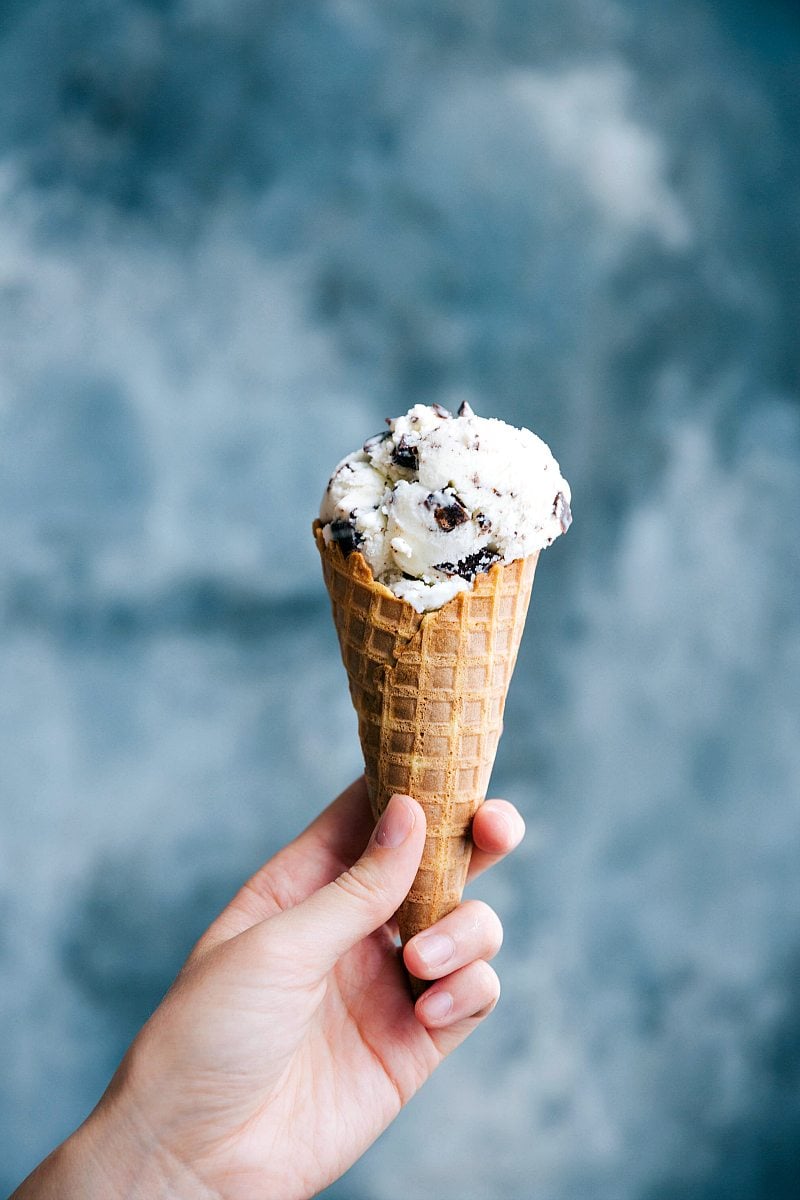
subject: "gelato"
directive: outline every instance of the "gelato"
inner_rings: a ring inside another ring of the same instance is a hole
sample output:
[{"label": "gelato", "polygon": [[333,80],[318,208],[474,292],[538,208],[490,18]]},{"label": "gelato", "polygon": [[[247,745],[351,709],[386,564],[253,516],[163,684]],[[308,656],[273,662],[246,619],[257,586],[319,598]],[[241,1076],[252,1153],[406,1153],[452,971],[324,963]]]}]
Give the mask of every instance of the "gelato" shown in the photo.
[{"label": "gelato", "polygon": [[488,571],[494,563],[508,563],[531,556],[566,531],[571,521],[570,489],[547,445],[529,430],[515,428],[499,420],[478,417],[465,402],[455,416],[440,405],[416,405],[405,415],[388,421],[388,430],[372,437],[337,466],[327,486],[320,513],[325,543],[337,542],[345,556],[358,548],[375,578],[420,613],[438,609],[459,592],[470,589],[477,574]]}]

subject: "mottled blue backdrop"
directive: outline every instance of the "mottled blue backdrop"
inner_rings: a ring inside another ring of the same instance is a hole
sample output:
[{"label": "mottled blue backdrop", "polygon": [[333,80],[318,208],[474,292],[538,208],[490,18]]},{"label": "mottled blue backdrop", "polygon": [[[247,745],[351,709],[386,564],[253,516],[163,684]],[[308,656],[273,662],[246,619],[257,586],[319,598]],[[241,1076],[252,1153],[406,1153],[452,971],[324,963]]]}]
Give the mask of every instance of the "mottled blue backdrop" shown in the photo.
[{"label": "mottled blue backdrop", "polygon": [[200,930],[237,885],[360,769],[355,726],[308,527],[332,463],[413,401],[470,402],[480,413],[531,425],[552,444],[574,489],[574,528],[543,557],[493,787],[521,805],[531,827],[526,846],[479,889],[506,920],[502,1006],[331,1194],[339,1200],[788,1200],[798,1194],[800,1116],[800,417],[798,390],[800,291],[800,21],[790,0],[210,0],[4,0],[0,17],[0,1189],[8,1189],[84,1116]]}]

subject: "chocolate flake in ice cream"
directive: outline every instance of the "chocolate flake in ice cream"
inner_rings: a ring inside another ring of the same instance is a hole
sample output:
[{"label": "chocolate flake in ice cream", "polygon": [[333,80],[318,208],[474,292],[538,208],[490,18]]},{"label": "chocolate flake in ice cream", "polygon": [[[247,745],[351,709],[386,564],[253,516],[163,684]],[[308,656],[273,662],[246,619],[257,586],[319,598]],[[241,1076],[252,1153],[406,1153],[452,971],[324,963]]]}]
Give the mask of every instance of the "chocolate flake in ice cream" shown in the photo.
[{"label": "chocolate flake in ice cream", "polygon": [[472,583],[477,574],[488,571],[490,567],[500,560],[499,553],[485,549],[478,551],[457,563],[443,563],[437,564],[437,569],[451,575],[457,575]]},{"label": "chocolate flake in ice cream", "polygon": [[415,471],[418,469],[419,461],[419,453],[418,446],[410,441],[405,436],[401,436],[396,444],[393,455],[393,461],[395,465]]},{"label": "chocolate flake in ice cream", "polygon": [[439,528],[445,532],[450,532],[459,525],[470,519],[470,513],[456,495],[444,493],[431,493],[424,502],[433,512],[434,518]]},{"label": "chocolate flake in ice cream", "polygon": [[477,574],[488,570],[495,563],[509,563],[536,553],[569,528],[571,491],[547,445],[528,429],[518,429],[496,419],[478,417],[465,401],[454,416],[440,405],[415,405],[403,416],[388,420],[388,430],[368,439],[361,449],[347,456],[336,468],[323,498],[320,515],[325,543],[337,542],[346,556],[358,548],[376,579],[420,613],[439,608],[459,592],[470,589]]},{"label": "chocolate flake in ice cream", "polygon": [[340,546],[342,554],[346,557],[357,548],[360,538],[355,528],[352,516],[349,520],[337,519],[330,524],[330,538]]}]

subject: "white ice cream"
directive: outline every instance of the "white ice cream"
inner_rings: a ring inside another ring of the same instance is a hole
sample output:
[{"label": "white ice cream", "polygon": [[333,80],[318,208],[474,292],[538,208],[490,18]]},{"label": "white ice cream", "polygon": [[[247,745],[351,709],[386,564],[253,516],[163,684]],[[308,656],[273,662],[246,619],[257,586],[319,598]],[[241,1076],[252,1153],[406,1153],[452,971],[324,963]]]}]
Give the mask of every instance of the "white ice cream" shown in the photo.
[{"label": "white ice cream", "polygon": [[494,562],[512,562],[548,545],[571,524],[570,490],[548,446],[531,431],[512,427],[499,420],[477,417],[465,403],[456,417],[440,406],[415,405],[407,414],[388,422],[389,430],[370,439],[337,466],[325,492],[320,513],[325,541],[338,541],[345,555],[358,548],[379,581],[422,613],[440,607],[460,591],[471,588],[476,573],[488,570]]}]

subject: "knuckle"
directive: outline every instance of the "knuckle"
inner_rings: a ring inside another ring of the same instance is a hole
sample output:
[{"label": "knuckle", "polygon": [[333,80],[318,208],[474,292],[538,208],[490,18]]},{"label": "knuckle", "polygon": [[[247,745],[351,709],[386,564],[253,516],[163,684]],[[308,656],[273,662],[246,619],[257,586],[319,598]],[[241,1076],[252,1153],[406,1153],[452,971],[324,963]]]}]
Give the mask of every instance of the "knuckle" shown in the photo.
[{"label": "knuckle", "polygon": [[500,949],[503,943],[504,937],[504,931],[502,923],[499,917],[495,911],[487,906],[487,930],[490,947],[492,953],[497,953]]},{"label": "knuckle", "polygon": [[354,866],[345,871],[334,880],[332,886],[344,893],[349,899],[354,900],[358,903],[363,903],[372,899],[377,891],[376,882],[367,867],[357,862]]},{"label": "knuckle", "polygon": [[475,989],[482,1001],[475,1014],[479,1017],[487,1016],[495,1008],[499,1000],[501,990],[499,978],[494,970],[485,962],[475,963],[477,977]]},{"label": "knuckle", "polygon": [[484,806],[488,808],[488,811],[507,814],[511,811],[515,811],[513,805],[508,801],[502,798],[495,797],[487,800]]},{"label": "knuckle", "polygon": [[518,808],[510,802],[504,799],[494,799],[488,802],[491,806],[490,811],[502,817],[507,826],[512,839],[515,845],[525,834],[525,821]]},{"label": "knuckle", "polygon": [[503,926],[496,912],[484,901],[477,900],[468,902],[471,919],[471,927],[478,935],[482,950],[491,955],[497,953],[502,945],[504,936]]}]

